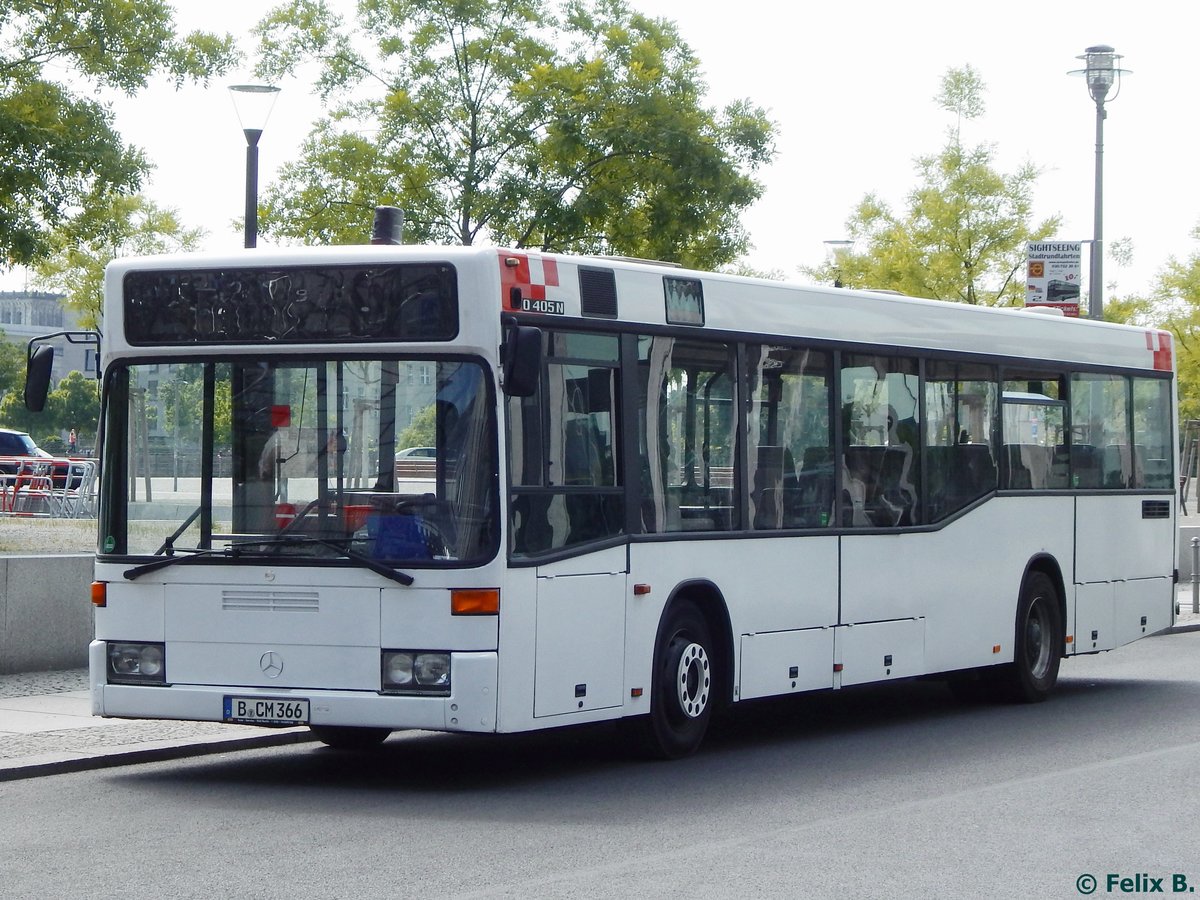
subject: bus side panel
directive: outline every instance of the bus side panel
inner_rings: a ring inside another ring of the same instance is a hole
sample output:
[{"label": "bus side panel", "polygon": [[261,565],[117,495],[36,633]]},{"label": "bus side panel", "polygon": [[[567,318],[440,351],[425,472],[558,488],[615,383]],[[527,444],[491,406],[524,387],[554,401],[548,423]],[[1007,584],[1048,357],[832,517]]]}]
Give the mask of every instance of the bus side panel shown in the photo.
[{"label": "bus side panel", "polygon": [[934,673],[1012,661],[1016,609],[1022,580],[1028,562],[1040,553],[1052,557],[1062,568],[1066,581],[1072,569],[1074,510],[1072,496],[1023,496],[994,498],[935,532],[847,535],[842,538],[842,625],[925,617],[925,671]]},{"label": "bus side panel", "polygon": [[[686,582],[707,581],[714,585],[724,599],[731,624],[733,648],[734,696],[739,696],[738,674],[759,673],[782,651],[802,673],[832,669],[832,635],[809,642],[801,639],[745,640],[746,636],[818,628],[835,624],[837,617],[837,537],[830,535],[729,540],[682,540],[670,543],[637,541],[630,546],[630,583],[650,584],[651,593],[627,598],[626,686],[646,690],[641,698],[627,700],[627,714],[649,712],[650,673],[656,635],[663,609],[678,587]],[[741,660],[740,654],[762,645],[765,658],[757,661]],[[831,675],[807,686],[831,686]],[[791,690],[780,677],[778,693]],[[755,695],[762,689],[755,674]]]},{"label": "bus side panel", "polygon": [[[1174,599],[1173,578],[1176,527],[1174,498],[1120,493],[1083,495],[1076,497],[1076,525],[1077,535],[1075,577],[1079,597],[1074,651],[1078,653],[1110,649],[1171,626]],[[1112,522],[1122,522],[1121,528],[1114,528]]]},{"label": "bus side panel", "polygon": [[[1159,497],[1115,492],[1111,494],[1080,495],[1075,498],[1078,535],[1075,580],[1079,584],[1146,578],[1171,578],[1177,531],[1173,513],[1175,505],[1172,496]],[[1171,515],[1164,517],[1145,517],[1143,509],[1148,513],[1161,507],[1164,500]],[[1121,528],[1114,528],[1112,522],[1121,522]]]}]

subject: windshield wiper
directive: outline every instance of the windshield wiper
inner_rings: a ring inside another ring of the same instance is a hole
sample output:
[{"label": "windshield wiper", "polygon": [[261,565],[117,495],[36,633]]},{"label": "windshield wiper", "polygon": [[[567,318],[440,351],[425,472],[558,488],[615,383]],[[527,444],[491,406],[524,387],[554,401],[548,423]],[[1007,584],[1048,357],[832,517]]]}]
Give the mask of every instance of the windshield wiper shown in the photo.
[{"label": "windshield wiper", "polygon": [[170,556],[126,570],[123,574],[126,579],[133,580],[144,574],[177,564],[182,564],[213,556],[225,556],[234,559],[244,556],[247,548],[269,546],[298,546],[306,544],[315,544],[330,547],[346,558],[384,577],[409,587],[414,581],[412,576],[392,568],[341,545],[335,541],[304,535],[293,535],[284,537],[275,536],[236,542],[224,548],[189,551],[187,556]]},{"label": "windshield wiper", "polygon": [[229,546],[235,555],[246,547],[269,546],[298,546],[306,544],[315,544],[330,547],[346,558],[384,577],[406,586],[411,585],[414,580],[412,576],[383,564],[346,547],[342,542],[305,535],[298,534],[266,537],[233,543]]},{"label": "windshield wiper", "polygon": [[[179,550],[190,554],[186,556],[170,555],[160,559],[128,569],[122,574],[126,579],[133,580],[144,574],[173,565],[192,562],[198,559],[215,555],[226,555],[232,557],[239,556],[239,551],[234,548],[222,548],[218,549]],[[176,548],[167,548],[174,552]]]},{"label": "windshield wiper", "polygon": [[171,535],[165,539],[163,543],[154,555],[157,556],[164,554],[171,555],[174,550],[174,541],[178,539],[191,525],[200,515],[202,511],[202,507],[197,507]]}]

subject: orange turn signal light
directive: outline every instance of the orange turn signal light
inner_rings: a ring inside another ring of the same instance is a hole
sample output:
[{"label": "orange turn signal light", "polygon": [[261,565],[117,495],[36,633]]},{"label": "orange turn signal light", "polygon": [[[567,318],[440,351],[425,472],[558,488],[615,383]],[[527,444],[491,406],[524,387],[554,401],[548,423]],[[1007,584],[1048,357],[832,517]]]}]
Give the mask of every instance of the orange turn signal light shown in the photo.
[{"label": "orange turn signal light", "polygon": [[452,615],[494,615],[499,613],[499,588],[488,589],[455,589],[451,591],[451,609]]},{"label": "orange turn signal light", "polygon": [[95,581],[91,585],[91,601],[94,606],[99,607],[106,607],[107,598],[106,594],[107,586],[107,582]]}]

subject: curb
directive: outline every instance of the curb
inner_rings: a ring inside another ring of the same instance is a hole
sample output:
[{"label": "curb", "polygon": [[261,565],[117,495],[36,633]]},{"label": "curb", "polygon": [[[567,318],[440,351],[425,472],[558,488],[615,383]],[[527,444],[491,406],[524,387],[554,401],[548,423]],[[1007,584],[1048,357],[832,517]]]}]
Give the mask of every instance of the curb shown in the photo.
[{"label": "curb", "polygon": [[1182,634],[1200,631],[1200,622],[1193,622],[1184,624],[1176,624],[1161,631],[1157,633],[1163,635]]},{"label": "curb", "polygon": [[141,746],[134,749],[121,748],[88,756],[48,759],[40,761],[16,761],[8,767],[0,760],[0,783],[55,774],[62,774],[128,765],[179,759],[259,748],[315,742],[316,738],[308,730],[271,734],[228,738],[220,737],[160,746]]}]

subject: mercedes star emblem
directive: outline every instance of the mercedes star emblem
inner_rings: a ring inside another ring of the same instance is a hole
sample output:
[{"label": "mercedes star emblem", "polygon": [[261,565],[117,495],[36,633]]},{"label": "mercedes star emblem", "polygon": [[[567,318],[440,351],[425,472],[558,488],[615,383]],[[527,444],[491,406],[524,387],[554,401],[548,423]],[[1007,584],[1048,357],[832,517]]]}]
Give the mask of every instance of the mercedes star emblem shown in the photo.
[{"label": "mercedes star emblem", "polygon": [[260,661],[260,668],[265,675],[270,678],[276,678],[282,673],[283,667],[283,659],[281,655],[274,651],[268,651],[261,656]]}]

